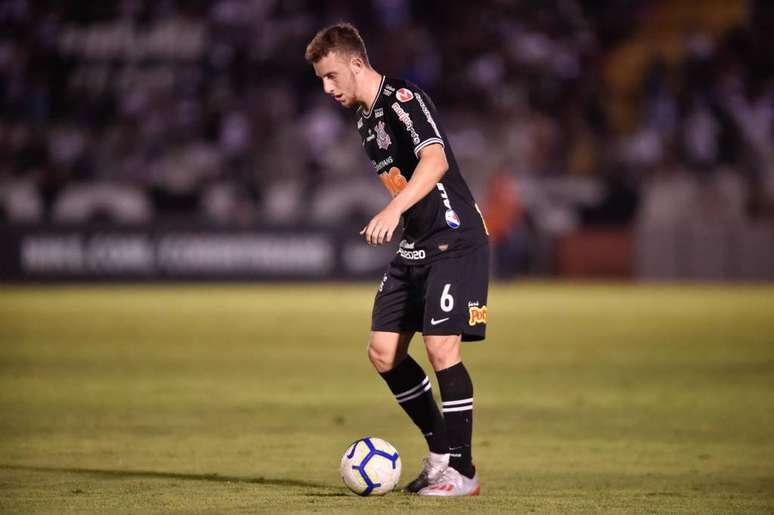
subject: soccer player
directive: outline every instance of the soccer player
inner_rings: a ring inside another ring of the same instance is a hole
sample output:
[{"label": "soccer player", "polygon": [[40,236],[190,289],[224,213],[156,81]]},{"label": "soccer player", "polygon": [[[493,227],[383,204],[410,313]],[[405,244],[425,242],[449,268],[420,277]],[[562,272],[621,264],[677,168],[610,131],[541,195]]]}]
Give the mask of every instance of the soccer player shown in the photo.
[{"label": "soccer player", "polygon": [[[473,383],[461,359],[461,342],[485,339],[489,266],[488,239],[484,221],[462,176],[431,100],[425,92],[407,81],[385,77],[371,67],[363,40],[355,26],[342,22],[319,31],[306,48],[305,57],[321,80],[325,92],[346,108],[356,107],[356,126],[375,171],[393,198],[360,232],[370,246],[390,242],[403,216],[403,231],[398,250],[379,284],[373,308],[368,355],[401,406],[425,436],[430,452],[418,477],[405,487],[406,491],[429,496],[468,496],[480,494],[479,480],[471,460]],[[420,331],[441,392],[443,416],[433,398],[430,381],[419,364],[407,352],[414,333]]]}]

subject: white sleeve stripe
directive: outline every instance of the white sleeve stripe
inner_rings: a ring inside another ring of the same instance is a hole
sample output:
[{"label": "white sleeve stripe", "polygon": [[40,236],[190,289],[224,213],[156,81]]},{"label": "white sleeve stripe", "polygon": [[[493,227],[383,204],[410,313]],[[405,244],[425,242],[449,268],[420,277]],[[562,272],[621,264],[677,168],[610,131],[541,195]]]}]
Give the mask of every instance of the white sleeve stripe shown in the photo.
[{"label": "white sleeve stripe", "polygon": [[442,411],[444,413],[455,412],[468,411],[473,409],[472,405],[468,405],[470,406],[464,406],[449,408],[443,408]]},{"label": "white sleeve stripe", "polygon": [[415,147],[414,152],[417,157],[420,150],[431,144],[437,143],[444,147],[445,147],[442,139],[433,137],[421,142]]},{"label": "white sleeve stripe", "polygon": [[471,398],[459,400],[442,402],[442,403],[444,407],[449,406],[472,403],[473,402],[473,398],[471,396]]},{"label": "white sleeve stripe", "polygon": [[410,389],[400,393],[394,395],[398,400],[402,397],[410,395],[419,390],[424,386],[429,384],[429,380],[427,376],[425,376],[424,380],[418,385]]},{"label": "white sleeve stripe", "polygon": [[406,402],[415,398],[419,397],[429,390],[431,389],[431,384],[428,383],[424,388],[424,389],[412,395],[398,399],[397,399],[399,404]]}]

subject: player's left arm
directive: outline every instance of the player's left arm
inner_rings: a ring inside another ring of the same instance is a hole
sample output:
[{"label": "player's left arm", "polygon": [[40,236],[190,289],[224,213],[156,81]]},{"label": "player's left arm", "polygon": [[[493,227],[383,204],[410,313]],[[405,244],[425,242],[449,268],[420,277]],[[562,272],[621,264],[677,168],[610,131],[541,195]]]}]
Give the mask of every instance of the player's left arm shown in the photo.
[{"label": "player's left arm", "polygon": [[439,143],[432,143],[420,149],[418,163],[411,178],[403,189],[385,208],[372,218],[368,225],[360,232],[370,245],[379,245],[390,241],[394,232],[400,221],[400,216],[427,195],[441,179],[448,169],[448,164],[443,146]]}]

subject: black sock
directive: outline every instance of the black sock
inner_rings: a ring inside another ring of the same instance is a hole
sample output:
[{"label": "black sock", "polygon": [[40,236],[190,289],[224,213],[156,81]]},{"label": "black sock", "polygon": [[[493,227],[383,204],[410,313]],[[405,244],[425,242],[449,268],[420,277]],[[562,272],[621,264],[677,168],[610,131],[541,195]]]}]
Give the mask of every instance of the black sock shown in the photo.
[{"label": "black sock", "polygon": [[438,407],[433,398],[429,379],[420,366],[411,356],[407,356],[404,360],[391,370],[381,374],[400,405],[422,432],[427,442],[430,452],[444,454],[449,452],[449,446],[443,417],[440,413]]},{"label": "black sock", "polygon": [[462,362],[436,373],[442,398],[443,411],[450,448],[450,460],[449,465],[465,476],[472,478],[475,474],[475,469],[472,464],[471,447],[473,409],[473,385],[470,377]]}]

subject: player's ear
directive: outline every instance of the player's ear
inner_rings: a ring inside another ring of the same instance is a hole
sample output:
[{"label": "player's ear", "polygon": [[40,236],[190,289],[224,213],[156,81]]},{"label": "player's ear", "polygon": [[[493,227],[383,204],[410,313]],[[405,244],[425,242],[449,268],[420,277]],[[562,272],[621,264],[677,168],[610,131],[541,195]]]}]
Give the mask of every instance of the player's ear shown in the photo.
[{"label": "player's ear", "polygon": [[365,68],[365,64],[360,56],[353,55],[350,60],[350,67],[354,73],[359,73]]}]

